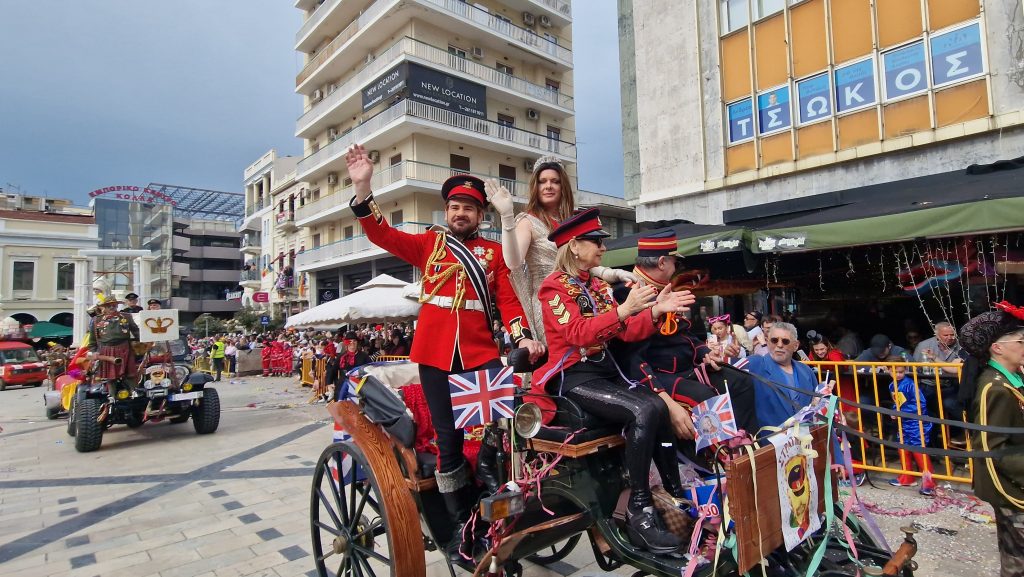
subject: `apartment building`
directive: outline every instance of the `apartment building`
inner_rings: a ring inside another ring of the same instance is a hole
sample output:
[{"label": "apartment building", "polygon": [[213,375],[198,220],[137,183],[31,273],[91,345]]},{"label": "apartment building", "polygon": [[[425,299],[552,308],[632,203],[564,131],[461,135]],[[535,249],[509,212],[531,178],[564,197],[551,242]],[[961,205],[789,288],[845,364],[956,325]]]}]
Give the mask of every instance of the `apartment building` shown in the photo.
[{"label": "apartment building", "polygon": [[373,187],[378,203],[393,226],[412,232],[443,221],[440,184],[452,174],[468,173],[501,179],[521,202],[525,198],[534,160],[544,155],[556,155],[574,178],[576,157],[573,108],[572,20],[570,3],[565,0],[510,0],[471,3],[455,0],[298,0],[295,5],[306,14],[294,45],[306,62],[296,78],[296,91],[304,98],[305,112],[297,119],[296,136],[304,140],[304,156],[295,167],[295,181],[301,183],[297,199],[286,206],[294,212],[294,226],[309,232],[304,251],[300,240],[293,267],[297,275],[306,274],[313,306],[342,294],[382,272],[413,282],[415,270],[369,243],[347,205],[352,193],[344,159],[345,152],[354,142],[366,146],[375,164]]},{"label": "apartment building", "polygon": [[78,256],[78,249],[97,249],[99,242],[98,228],[94,217],[81,207],[73,207],[70,200],[41,197],[0,189],[0,305],[1,317],[12,317],[22,324],[33,324],[40,321],[45,321],[72,326],[75,283],[86,283],[86,260]]},{"label": "apartment building", "polygon": [[[861,187],[901,181],[964,170],[968,165],[1018,157],[1024,146],[1024,68],[1017,31],[1024,29],[1024,13],[1018,0],[900,1],[842,0],[722,0],[696,3],[668,3],[655,0],[620,0],[620,44],[627,199],[636,205],[639,222],[681,218],[704,224],[740,224],[749,219],[785,216],[836,205],[841,190],[848,200]],[[900,211],[921,208],[908,202]]]},{"label": "apartment building", "polygon": [[278,156],[276,150],[270,150],[244,170],[243,174],[246,194],[246,215],[240,227],[242,234],[241,250],[243,262],[240,284],[244,290],[242,304],[266,309],[276,315],[286,316],[308,308],[310,300],[306,273],[296,273],[296,258],[311,245],[309,229],[296,226],[296,213],[305,206],[309,197],[305,184],[297,181],[295,168],[299,159],[288,156]]}]

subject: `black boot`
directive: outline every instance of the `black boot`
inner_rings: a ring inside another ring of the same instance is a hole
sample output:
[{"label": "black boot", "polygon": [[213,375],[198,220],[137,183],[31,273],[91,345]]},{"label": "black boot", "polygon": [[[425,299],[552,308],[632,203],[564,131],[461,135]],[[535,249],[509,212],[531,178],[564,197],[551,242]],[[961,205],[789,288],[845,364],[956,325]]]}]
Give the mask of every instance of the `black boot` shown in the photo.
[{"label": "black boot", "polygon": [[663,528],[657,512],[654,507],[650,490],[644,489],[642,490],[635,490],[631,493],[627,507],[627,532],[632,542],[656,554],[668,554],[679,550],[682,544],[678,537]]},{"label": "black boot", "polygon": [[445,550],[450,565],[461,567],[472,573],[475,569],[472,552],[473,538],[466,527],[476,500],[476,489],[470,482],[468,471],[468,465],[464,464],[457,469],[449,473],[434,472],[438,483],[438,488],[442,495],[455,527]]},{"label": "black boot", "polygon": [[477,479],[481,481],[490,495],[497,493],[501,485],[497,460],[499,449],[499,444],[503,442],[501,431],[497,430],[493,424],[486,426],[479,451],[476,472]]},{"label": "black boot", "polygon": [[666,446],[660,445],[655,448],[653,459],[662,480],[662,485],[666,492],[672,497],[677,500],[682,500],[688,498],[681,481],[675,446],[673,445]]}]

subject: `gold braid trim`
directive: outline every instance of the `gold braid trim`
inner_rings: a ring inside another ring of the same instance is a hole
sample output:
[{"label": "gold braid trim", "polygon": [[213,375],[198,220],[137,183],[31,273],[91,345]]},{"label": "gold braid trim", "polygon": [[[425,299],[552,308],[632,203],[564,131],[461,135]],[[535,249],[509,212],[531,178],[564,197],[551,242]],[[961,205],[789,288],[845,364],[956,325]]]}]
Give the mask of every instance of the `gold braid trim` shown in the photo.
[{"label": "gold braid trim", "polygon": [[[461,263],[440,262],[446,255],[446,232],[437,232],[434,245],[423,269],[423,282],[421,282],[421,294],[418,300],[422,305],[434,298],[441,287],[454,275],[456,284],[455,292],[452,303],[451,312],[458,310],[463,305],[465,293],[465,282],[466,274]],[[435,284],[430,293],[426,294],[426,286],[427,282]],[[441,267],[440,272],[433,274],[429,273],[435,267]]]},{"label": "gold braid trim", "polygon": [[[1024,500],[1017,499],[1007,493],[1002,484],[995,467],[994,459],[988,457],[984,459],[987,470],[993,482],[994,487],[1010,504],[1019,509],[1024,509]],[[987,397],[993,386],[1006,386],[1022,405],[1024,405],[1024,396],[1012,386],[1008,385],[997,385],[993,383],[987,383],[983,389],[981,394],[979,424],[984,426],[988,425],[987,408]],[[987,452],[991,450],[988,444],[987,432],[981,431],[980,439],[982,446],[982,450]]]}]

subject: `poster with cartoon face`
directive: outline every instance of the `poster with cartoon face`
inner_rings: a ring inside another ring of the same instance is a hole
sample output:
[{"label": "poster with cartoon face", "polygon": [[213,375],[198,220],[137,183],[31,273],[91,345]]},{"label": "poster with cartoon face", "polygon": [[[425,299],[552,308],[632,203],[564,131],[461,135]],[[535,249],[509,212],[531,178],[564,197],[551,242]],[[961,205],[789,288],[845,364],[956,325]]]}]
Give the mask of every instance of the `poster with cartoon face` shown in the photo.
[{"label": "poster with cartoon face", "polygon": [[815,453],[810,448],[811,436],[803,427],[793,427],[768,438],[775,448],[778,484],[780,500],[781,526],[787,552],[792,549],[821,527],[821,523],[818,508],[818,486],[813,466]]}]

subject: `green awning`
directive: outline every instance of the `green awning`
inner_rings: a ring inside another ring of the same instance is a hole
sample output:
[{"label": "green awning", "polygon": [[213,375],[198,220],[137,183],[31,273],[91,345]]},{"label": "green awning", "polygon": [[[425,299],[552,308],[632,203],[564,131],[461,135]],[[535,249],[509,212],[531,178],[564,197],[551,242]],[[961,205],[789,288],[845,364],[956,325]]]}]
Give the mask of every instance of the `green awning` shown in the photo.
[{"label": "green awning", "polygon": [[31,338],[51,338],[73,336],[73,328],[56,323],[42,321],[33,324],[28,336]]},{"label": "green awning", "polygon": [[924,238],[936,238],[1024,229],[1024,197],[985,200],[902,213],[868,217],[851,220],[807,225],[793,224],[751,231],[751,250],[756,253],[804,251],[906,241]]},{"label": "green awning", "polygon": [[703,225],[683,223],[607,241],[608,250],[602,258],[602,265],[612,267],[630,266],[634,263],[637,253],[637,242],[639,238],[664,230],[672,230],[676,231],[678,251],[684,256],[740,251],[743,247],[745,229],[742,227],[725,225]]}]

